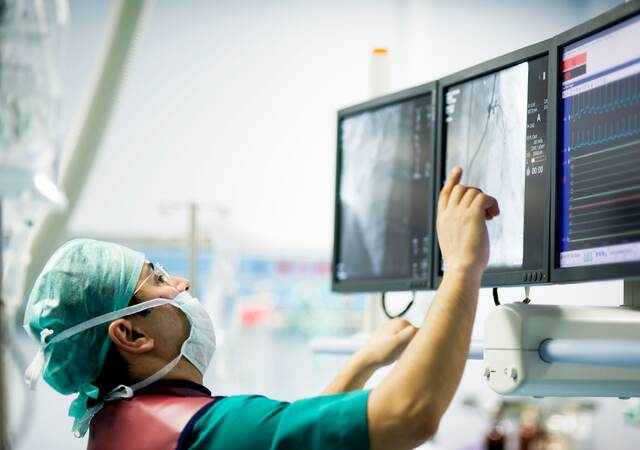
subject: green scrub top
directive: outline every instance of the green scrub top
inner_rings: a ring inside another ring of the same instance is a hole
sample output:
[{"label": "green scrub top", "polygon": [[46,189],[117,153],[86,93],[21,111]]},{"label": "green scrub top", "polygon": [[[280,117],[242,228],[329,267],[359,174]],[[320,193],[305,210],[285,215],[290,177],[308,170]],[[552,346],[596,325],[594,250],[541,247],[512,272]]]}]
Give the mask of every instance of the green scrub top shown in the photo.
[{"label": "green scrub top", "polygon": [[192,450],[210,450],[214,449],[231,450],[257,450],[264,449],[277,450],[294,449],[298,450],[307,449],[369,449],[367,417],[367,403],[369,391],[356,391],[354,392],[308,398],[290,403],[272,400],[261,396],[232,396],[219,400],[196,421],[183,447]]}]

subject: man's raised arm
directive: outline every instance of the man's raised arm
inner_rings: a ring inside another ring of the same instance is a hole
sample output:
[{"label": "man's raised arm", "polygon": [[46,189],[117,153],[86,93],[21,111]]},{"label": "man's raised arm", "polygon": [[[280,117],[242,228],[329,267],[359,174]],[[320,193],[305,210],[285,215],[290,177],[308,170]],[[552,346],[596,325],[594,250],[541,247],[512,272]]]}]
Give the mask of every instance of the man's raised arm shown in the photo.
[{"label": "man's raised arm", "polygon": [[393,449],[397,450],[414,448],[436,433],[441,418],[450,404],[461,378],[467,358],[476,309],[481,277],[488,263],[489,245],[485,220],[489,220],[499,214],[497,201],[479,190],[459,184],[462,173],[461,168],[455,168],[451,173],[439,196],[437,228],[439,243],[446,266],[444,277],[428,314],[421,327],[406,349],[389,375],[370,393],[367,410],[371,448],[375,450]]}]

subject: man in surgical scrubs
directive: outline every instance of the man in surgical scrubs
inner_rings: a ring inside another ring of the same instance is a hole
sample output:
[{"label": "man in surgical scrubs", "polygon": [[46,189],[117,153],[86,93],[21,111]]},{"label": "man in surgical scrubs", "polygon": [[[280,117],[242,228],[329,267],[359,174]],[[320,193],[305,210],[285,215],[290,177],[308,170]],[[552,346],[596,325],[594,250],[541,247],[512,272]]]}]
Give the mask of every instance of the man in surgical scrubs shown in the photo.
[{"label": "man in surgical scrubs", "polygon": [[[76,240],[66,243],[51,257],[33,288],[25,315],[25,328],[41,342],[41,350],[26,373],[27,380],[33,384],[41,373],[48,384],[63,394],[78,393],[69,412],[75,420],[73,430],[79,437],[89,430],[89,449],[383,449],[411,449],[433,436],[457,388],[467,357],[481,277],[488,262],[489,246],[485,222],[499,213],[496,200],[476,189],[460,185],[461,169],[453,169],[440,195],[438,206],[438,238],[447,269],[426,319],[418,330],[402,319],[387,322],[347,364],[320,396],[285,403],[256,395],[214,397],[203,385],[203,374],[216,346],[212,323],[196,299],[190,298],[188,280],[171,276],[130,249],[113,244],[89,240]],[[397,364],[384,380],[372,390],[361,390],[374,370],[397,359]]]}]

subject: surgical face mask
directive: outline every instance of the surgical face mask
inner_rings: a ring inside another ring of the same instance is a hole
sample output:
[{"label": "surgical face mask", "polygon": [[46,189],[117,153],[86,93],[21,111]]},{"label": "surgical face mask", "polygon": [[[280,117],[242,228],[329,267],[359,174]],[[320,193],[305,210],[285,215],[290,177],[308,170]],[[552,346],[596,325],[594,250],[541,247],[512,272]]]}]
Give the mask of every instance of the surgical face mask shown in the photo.
[{"label": "surgical face mask", "polygon": [[203,376],[212,359],[216,346],[215,330],[211,318],[200,302],[186,291],[179,294],[174,301],[187,317],[191,327],[190,335],[183,344],[181,354],[191,362]]}]

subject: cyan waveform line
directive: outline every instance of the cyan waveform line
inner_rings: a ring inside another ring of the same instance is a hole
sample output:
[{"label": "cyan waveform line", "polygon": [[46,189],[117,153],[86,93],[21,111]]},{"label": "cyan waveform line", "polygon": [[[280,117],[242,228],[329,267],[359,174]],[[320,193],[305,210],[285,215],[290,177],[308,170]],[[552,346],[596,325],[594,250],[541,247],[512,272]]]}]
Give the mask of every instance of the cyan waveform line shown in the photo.
[{"label": "cyan waveform line", "polygon": [[[597,145],[605,144],[618,139],[632,137],[640,134],[640,128],[636,128],[628,131],[620,132],[616,133],[605,138],[598,139],[586,141],[582,143],[576,145],[570,146],[570,150],[578,150],[582,148]],[[579,159],[585,157],[590,156],[607,151],[613,150],[621,147],[625,147],[635,143],[639,143],[640,141],[634,141],[634,142],[614,147],[597,152],[592,153],[588,155],[583,155],[571,158],[574,159]]]},{"label": "cyan waveform line", "polygon": [[632,96],[622,99],[617,99],[606,104],[598,106],[596,105],[592,106],[590,105],[579,108],[578,110],[569,116],[569,121],[574,122],[587,115],[597,115],[606,114],[619,109],[632,106],[640,101],[640,94],[636,94]]}]

